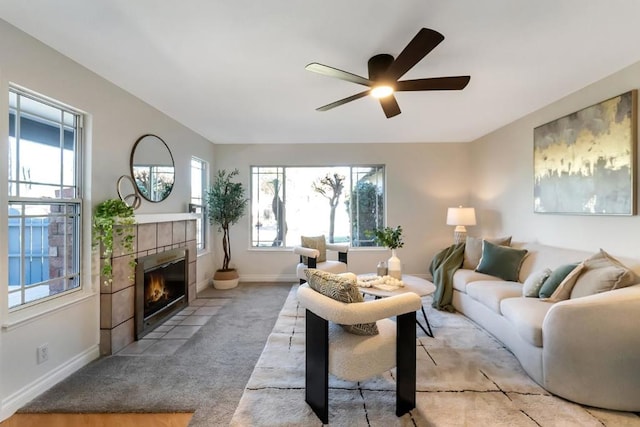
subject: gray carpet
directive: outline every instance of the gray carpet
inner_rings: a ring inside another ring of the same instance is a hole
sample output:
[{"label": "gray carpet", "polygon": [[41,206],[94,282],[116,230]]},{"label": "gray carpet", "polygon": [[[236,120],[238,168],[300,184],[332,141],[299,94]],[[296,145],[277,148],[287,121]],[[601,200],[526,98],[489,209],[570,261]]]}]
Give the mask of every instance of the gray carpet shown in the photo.
[{"label": "gray carpet", "polygon": [[228,425],[246,384],[291,288],[291,284],[242,284],[234,289],[223,291],[209,289],[198,295],[207,298],[232,298],[212,319],[171,356],[110,356],[99,359],[83,368],[21,408],[21,413],[85,413],[108,412],[112,413],[133,412],[195,412],[190,427]]},{"label": "gray carpet", "polygon": [[[429,297],[423,301],[436,337],[428,338],[418,328],[417,351],[417,403],[415,409],[399,418],[395,416],[395,370],[389,371],[382,376],[368,381],[354,383],[329,377],[329,421],[332,426],[415,426],[423,427],[446,426],[581,426],[606,427],[640,426],[640,415],[633,413],[617,412],[582,406],[551,395],[529,378],[511,353],[498,341],[463,315],[431,310]],[[320,422],[304,401],[304,310],[297,302],[294,287],[284,306],[251,377],[231,422],[231,426],[321,426]]]}]

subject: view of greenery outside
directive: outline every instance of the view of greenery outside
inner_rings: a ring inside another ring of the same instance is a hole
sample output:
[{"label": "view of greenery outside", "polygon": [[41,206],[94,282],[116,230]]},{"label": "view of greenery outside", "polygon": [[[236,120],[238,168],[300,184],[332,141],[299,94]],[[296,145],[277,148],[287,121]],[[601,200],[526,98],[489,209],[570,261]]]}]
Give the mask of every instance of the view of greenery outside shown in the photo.
[{"label": "view of greenery outside", "polygon": [[356,183],[351,199],[346,202],[351,214],[352,242],[352,246],[376,246],[373,236],[373,231],[384,225],[383,207],[383,195],[376,185],[365,180],[361,180]]},{"label": "view of greenery outside", "polygon": [[384,225],[384,193],[385,171],[382,165],[367,166],[309,167],[255,166],[251,168],[251,187],[252,247],[289,247],[300,244],[300,235],[313,236],[324,235],[328,242],[348,243],[352,246],[375,246],[373,239],[373,230]]}]

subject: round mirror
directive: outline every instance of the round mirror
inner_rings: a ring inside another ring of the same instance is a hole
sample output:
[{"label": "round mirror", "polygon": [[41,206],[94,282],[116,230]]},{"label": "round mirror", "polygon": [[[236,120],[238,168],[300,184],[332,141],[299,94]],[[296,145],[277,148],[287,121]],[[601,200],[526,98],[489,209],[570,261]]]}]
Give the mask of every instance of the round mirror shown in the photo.
[{"label": "round mirror", "polygon": [[147,200],[153,202],[160,202],[166,199],[171,192],[174,184],[174,161],[171,153],[168,147],[164,141],[156,135],[147,134],[140,137],[136,142],[132,150],[130,161],[131,173],[137,188],[141,196]]}]

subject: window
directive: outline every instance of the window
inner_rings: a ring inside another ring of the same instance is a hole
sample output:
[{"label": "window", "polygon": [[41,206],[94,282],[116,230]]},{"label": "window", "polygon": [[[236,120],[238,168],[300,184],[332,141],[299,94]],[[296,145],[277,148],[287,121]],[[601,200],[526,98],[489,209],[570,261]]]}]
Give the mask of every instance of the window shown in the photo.
[{"label": "window", "polygon": [[328,242],[339,243],[349,243],[354,247],[375,246],[372,231],[384,225],[384,192],[385,174],[384,165],[368,166],[310,167],[252,167],[251,194],[252,226],[252,247],[276,247],[293,246],[299,244],[301,235],[325,235]]},{"label": "window", "polygon": [[80,214],[81,210],[80,167],[81,115],[65,107],[15,88],[10,88],[9,97],[8,217],[8,286],[9,308],[14,308],[80,288]]},{"label": "window", "polygon": [[196,221],[197,227],[197,249],[199,253],[206,249],[206,224],[204,212],[204,198],[205,190],[208,186],[208,163],[196,157],[191,157],[191,187],[190,212],[195,213],[199,215]]}]

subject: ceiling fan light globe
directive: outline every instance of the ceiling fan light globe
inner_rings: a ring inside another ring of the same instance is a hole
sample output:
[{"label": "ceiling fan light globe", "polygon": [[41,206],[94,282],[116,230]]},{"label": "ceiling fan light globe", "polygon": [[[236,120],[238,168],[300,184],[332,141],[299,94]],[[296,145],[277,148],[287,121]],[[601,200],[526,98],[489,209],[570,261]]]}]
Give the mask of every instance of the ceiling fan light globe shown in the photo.
[{"label": "ceiling fan light globe", "polygon": [[372,88],[370,93],[372,97],[379,98],[384,98],[393,94],[395,92],[394,91],[393,87],[386,85],[381,85],[373,88]]}]

